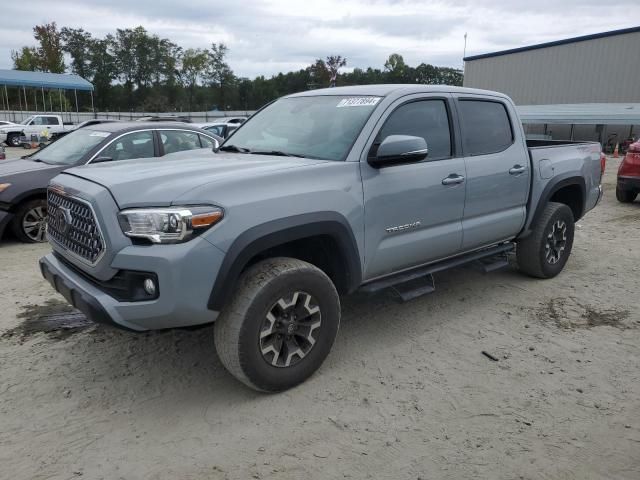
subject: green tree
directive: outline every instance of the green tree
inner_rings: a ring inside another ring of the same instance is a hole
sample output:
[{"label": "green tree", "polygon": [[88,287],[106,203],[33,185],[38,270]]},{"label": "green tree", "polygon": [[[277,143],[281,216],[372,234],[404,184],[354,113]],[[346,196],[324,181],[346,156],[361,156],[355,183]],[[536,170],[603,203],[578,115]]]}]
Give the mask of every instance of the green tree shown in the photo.
[{"label": "green tree", "polygon": [[226,56],[228,52],[227,46],[222,43],[219,44],[213,43],[207,52],[208,58],[206,73],[206,77],[210,85],[217,90],[217,101],[219,109],[224,110],[226,105],[225,98],[225,90],[227,85],[233,82],[234,77],[231,69],[226,61]]},{"label": "green tree", "polygon": [[41,63],[35,48],[24,46],[18,51],[12,51],[11,55],[14,65],[14,69],[28,71],[37,71],[41,70]]},{"label": "green tree", "polygon": [[325,64],[329,74],[330,80],[330,85],[335,86],[337,81],[337,77],[340,68],[344,67],[347,63],[347,59],[339,55],[333,56],[327,56]]},{"label": "green tree", "polygon": [[207,50],[199,49],[186,49],[182,57],[182,61],[180,71],[181,79],[184,86],[188,92],[188,110],[192,112],[193,106],[193,100],[196,88],[203,78],[207,70],[209,58]]},{"label": "green tree", "polygon": [[71,58],[71,68],[72,72],[86,79],[92,78],[92,73],[90,70],[90,56],[93,39],[90,33],[81,28],[77,29],[73,28],[63,27],[61,30],[62,47],[63,51],[69,54]]},{"label": "green tree", "polygon": [[96,97],[99,108],[103,110],[109,107],[112,99],[112,82],[118,78],[118,63],[113,53],[115,44],[115,40],[112,35],[108,35],[103,39],[94,39],[89,45],[88,60],[89,64],[88,69],[92,72],[93,76],[91,80],[96,91]]},{"label": "green tree", "polygon": [[36,25],[33,30],[35,39],[39,44],[36,48],[37,55],[41,64],[41,70],[46,72],[59,73],[64,73],[65,70],[64,55],[62,48],[62,42],[61,33],[57,28],[56,22],[42,25]]}]

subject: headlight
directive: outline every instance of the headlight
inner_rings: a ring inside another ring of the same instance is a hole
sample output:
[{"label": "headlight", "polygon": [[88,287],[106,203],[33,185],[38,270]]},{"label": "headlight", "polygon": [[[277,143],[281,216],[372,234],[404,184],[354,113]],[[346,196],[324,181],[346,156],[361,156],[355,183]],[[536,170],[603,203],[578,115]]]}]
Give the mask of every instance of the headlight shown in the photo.
[{"label": "headlight", "polygon": [[118,216],[119,222],[125,235],[134,238],[141,238],[149,240],[153,243],[178,243],[186,241],[220,221],[223,217],[223,211],[220,207],[204,206],[194,207],[174,207],[164,208],[130,209],[121,211]]}]

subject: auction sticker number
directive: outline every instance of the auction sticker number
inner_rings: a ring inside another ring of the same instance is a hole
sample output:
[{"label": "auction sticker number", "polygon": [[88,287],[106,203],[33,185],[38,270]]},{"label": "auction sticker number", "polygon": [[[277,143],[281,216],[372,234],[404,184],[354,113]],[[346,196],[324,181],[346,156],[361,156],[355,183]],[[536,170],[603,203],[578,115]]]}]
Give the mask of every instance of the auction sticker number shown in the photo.
[{"label": "auction sticker number", "polygon": [[352,97],[350,98],[344,98],[337,104],[337,108],[348,107],[370,106],[374,106],[380,101],[380,97]]}]

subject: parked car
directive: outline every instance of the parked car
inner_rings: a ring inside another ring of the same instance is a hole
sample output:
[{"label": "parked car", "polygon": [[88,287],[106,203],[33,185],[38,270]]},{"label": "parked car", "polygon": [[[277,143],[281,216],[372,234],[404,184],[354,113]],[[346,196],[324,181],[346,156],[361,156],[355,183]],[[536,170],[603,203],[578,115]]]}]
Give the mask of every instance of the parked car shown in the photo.
[{"label": "parked car", "polygon": [[189,123],[193,122],[187,117],[183,116],[161,115],[156,116],[147,116],[136,119],[136,121],[149,122],[174,122]]},{"label": "parked car", "polygon": [[261,110],[229,138],[215,155],[182,154],[181,161],[158,160],[158,168],[150,169],[145,161],[72,169],[54,178],[48,191],[50,253],[40,260],[41,273],[67,300],[93,320],[138,331],[214,323],[214,342],[222,363],[238,380],[259,391],[281,391],[302,382],[318,369],[330,351],[340,324],[340,295],[358,291],[375,294],[391,286],[404,302],[434,290],[433,273],[482,259],[487,270],[509,265],[504,255],[515,250],[519,270],[533,277],[552,278],[562,271],[572,250],[575,222],[598,203],[602,194],[600,183],[604,167],[599,143],[538,141],[527,143],[513,102],[507,96],[492,92],[446,86],[410,85],[370,85],[309,91],[284,97]]},{"label": "parked car", "polygon": [[13,125],[18,125],[14,122],[2,120],[0,120],[0,127],[8,126]]},{"label": "parked car", "polygon": [[632,203],[640,192],[640,141],[629,144],[626,153],[619,167],[617,176],[616,195],[617,200],[623,203]]},{"label": "parked car", "polygon": [[243,123],[247,120],[247,117],[243,117],[241,116],[239,117],[222,117],[219,121],[220,123],[224,123],[233,124],[239,125]]},{"label": "parked car", "polygon": [[238,128],[242,124],[238,123],[229,123],[211,122],[209,123],[201,123],[196,125],[199,127],[214,134],[223,138],[226,138]]},{"label": "parked car", "polygon": [[46,114],[39,114],[30,116],[19,124],[0,126],[0,143],[4,142],[10,146],[17,147],[21,145],[20,137],[25,137],[29,138],[33,135],[44,136],[53,139],[60,135],[68,133],[76,128],[72,123],[64,122],[60,115]]},{"label": "parked car", "polygon": [[120,120],[114,119],[91,119],[78,124],[76,128],[78,129],[100,124],[121,122]]},{"label": "parked car", "polygon": [[[20,159],[3,161],[0,165],[0,239],[6,226],[10,225],[17,238],[25,242],[45,242],[45,232],[47,207],[46,202],[46,189],[50,180],[62,171],[74,166],[151,157],[160,157],[168,153],[193,149],[212,149],[218,147],[222,139],[208,132],[186,125],[154,123],[125,122],[121,123],[105,123],[76,130],[29,156]],[[147,163],[148,168],[153,166]]]}]

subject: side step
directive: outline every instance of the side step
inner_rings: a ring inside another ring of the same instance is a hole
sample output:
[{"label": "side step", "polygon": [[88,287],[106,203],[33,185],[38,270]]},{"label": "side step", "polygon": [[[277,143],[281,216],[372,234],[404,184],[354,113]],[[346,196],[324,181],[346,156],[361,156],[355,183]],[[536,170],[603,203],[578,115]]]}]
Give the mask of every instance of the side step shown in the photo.
[{"label": "side step", "polygon": [[488,273],[505,268],[509,266],[509,261],[506,253],[500,255],[493,258],[489,258],[478,260],[478,264],[482,272]]},{"label": "side step", "polygon": [[435,285],[433,275],[427,274],[428,275],[409,281],[391,286],[390,288],[399,298],[402,302],[406,302],[418,297],[435,291]]},{"label": "side step", "polygon": [[[404,302],[435,291],[435,285],[433,277],[434,273],[446,270],[473,262],[479,262],[486,273],[508,266],[507,253],[513,251],[515,247],[515,243],[509,242],[503,244],[438,262],[436,263],[379,279],[360,287],[359,292],[370,294],[375,293],[387,288],[392,288],[399,298]],[[499,256],[496,260],[489,258]]]}]

